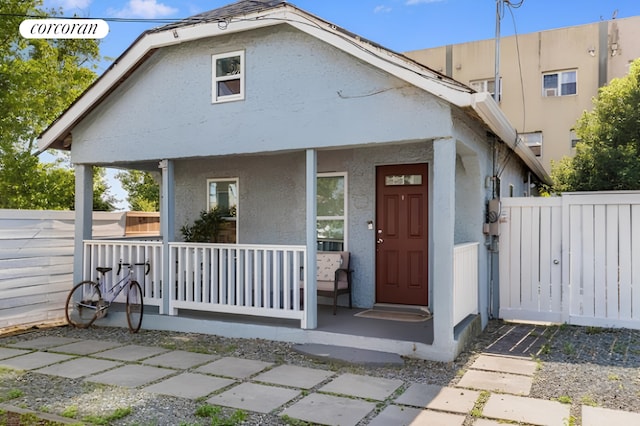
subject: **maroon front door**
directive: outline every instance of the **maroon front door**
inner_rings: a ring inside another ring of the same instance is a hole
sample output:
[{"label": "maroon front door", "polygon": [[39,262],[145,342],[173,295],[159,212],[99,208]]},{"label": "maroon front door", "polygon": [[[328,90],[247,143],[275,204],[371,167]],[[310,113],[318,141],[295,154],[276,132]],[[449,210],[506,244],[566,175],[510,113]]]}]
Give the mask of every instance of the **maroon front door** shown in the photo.
[{"label": "maroon front door", "polygon": [[427,306],[428,300],[428,164],[377,166],[376,189],[376,303],[383,303],[415,305]]}]

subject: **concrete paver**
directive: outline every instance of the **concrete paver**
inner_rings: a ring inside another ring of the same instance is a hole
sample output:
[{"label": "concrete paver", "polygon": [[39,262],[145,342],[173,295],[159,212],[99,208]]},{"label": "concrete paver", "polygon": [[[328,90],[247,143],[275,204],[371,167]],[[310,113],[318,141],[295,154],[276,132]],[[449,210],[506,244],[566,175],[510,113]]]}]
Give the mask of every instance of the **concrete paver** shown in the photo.
[{"label": "concrete paver", "polygon": [[216,359],[216,356],[207,354],[184,351],[178,350],[169,352],[146,359],[141,363],[145,364],[169,368],[180,369],[188,369],[211,361]]},{"label": "concrete paver", "polygon": [[87,358],[77,358],[67,361],[55,364],[36,370],[37,373],[41,373],[51,375],[69,378],[78,378],[94,374],[120,366],[122,364],[114,361]]},{"label": "concrete paver", "polygon": [[282,365],[259,375],[253,380],[262,382],[294,387],[305,389],[309,389],[314,387],[333,375],[333,373],[329,371],[289,365]]},{"label": "concrete paver", "polygon": [[7,366],[15,369],[24,370],[31,370],[41,368],[45,366],[73,358],[73,357],[69,355],[57,354],[45,352],[34,352],[12,358],[7,359],[0,361],[0,365]]},{"label": "concrete paver", "polygon": [[529,395],[532,384],[532,377],[504,373],[490,372],[475,370],[469,370],[463,376],[456,386],[460,387],[501,392],[517,395]]},{"label": "concrete paver", "polygon": [[168,379],[144,388],[145,391],[190,399],[194,399],[206,396],[216,391],[236,383],[234,380],[214,377],[200,374],[190,373],[185,373],[172,377]]},{"label": "concrete paver", "polygon": [[0,348],[0,349],[0,360],[10,358],[17,356],[26,354],[32,351],[25,349],[2,348]]},{"label": "concrete paver", "polygon": [[415,426],[421,425],[438,426],[462,426],[466,416],[456,414],[444,413],[428,410],[423,410],[407,407],[400,407],[395,405],[391,405],[387,407],[368,424],[371,426],[387,426],[391,425],[398,426],[406,426],[410,425]]},{"label": "concrete paver", "polygon": [[138,387],[155,381],[162,378],[176,373],[176,371],[167,369],[141,365],[126,365],[100,374],[87,377],[85,380],[92,382],[128,387]]},{"label": "concrete paver", "polygon": [[582,406],[582,426],[599,426],[607,424],[614,425],[640,425],[640,413],[636,413],[609,409],[598,407]]},{"label": "concrete paver", "polygon": [[163,348],[135,345],[128,345],[101,352],[95,355],[97,357],[117,360],[122,361],[136,361],[163,353],[168,352],[168,350]]},{"label": "concrete paver", "polygon": [[50,351],[55,352],[66,353],[68,354],[85,355],[93,354],[117,347],[123,346],[123,344],[115,342],[98,340],[83,340],[75,342],[55,347]]},{"label": "concrete paver", "polygon": [[473,422],[473,426],[505,426],[505,422],[504,421],[500,421],[488,419],[476,419],[474,423]]},{"label": "concrete paver", "polygon": [[219,405],[258,412],[263,413],[268,413],[287,403],[298,396],[300,392],[296,390],[292,389],[262,385],[253,383],[243,383],[207,400],[210,404]]},{"label": "concrete paver", "polygon": [[14,348],[35,349],[39,350],[43,349],[48,349],[52,347],[59,346],[79,341],[80,339],[67,338],[63,337],[51,336],[47,336],[25,341],[7,345]]},{"label": "concrete paver", "polygon": [[202,366],[195,370],[197,372],[235,378],[247,378],[264,370],[272,366],[274,363],[231,357],[225,357]]},{"label": "concrete paver", "polygon": [[446,411],[465,414],[473,408],[481,392],[472,390],[423,384],[413,384],[394,401],[399,404]]},{"label": "concrete paver", "polygon": [[513,421],[536,425],[554,426],[555,425],[561,426],[566,425],[570,417],[570,405],[562,404],[560,402],[510,395],[500,394],[492,394],[485,405],[482,414],[486,417]]},{"label": "concrete paver", "polygon": [[282,415],[286,415],[293,418],[309,422],[327,425],[337,425],[344,426],[355,425],[377,407],[375,403],[349,398],[314,393],[297,402],[283,411]]},{"label": "concrete paver", "polygon": [[487,355],[480,355],[471,366],[471,369],[483,370],[506,373],[530,376],[533,376],[536,370],[537,366],[535,362],[528,359],[510,357],[506,357]]},{"label": "concrete paver", "polygon": [[319,389],[324,392],[340,394],[383,401],[393,393],[398,388],[403,385],[403,381],[351,374],[343,374]]}]

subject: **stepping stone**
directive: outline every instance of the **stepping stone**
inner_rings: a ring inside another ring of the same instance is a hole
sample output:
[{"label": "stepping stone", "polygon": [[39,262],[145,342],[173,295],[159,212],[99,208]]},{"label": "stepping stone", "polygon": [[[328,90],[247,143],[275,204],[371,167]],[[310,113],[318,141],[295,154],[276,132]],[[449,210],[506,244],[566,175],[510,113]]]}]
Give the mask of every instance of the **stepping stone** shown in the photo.
[{"label": "stepping stone", "polygon": [[170,368],[181,369],[188,369],[198,365],[206,363],[216,359],[215,355],[206,354],[177,350],[149,358],[143,361],[143,364],[147,364],[152,365]]},{"label": "stepping stone", "polygon": [[321,388],[320,391],[330,393],[340,394],[381,401],[385,400],[388,397],[403,384],[403,380],[395,380],[365,376],[350,374],[343,374]]},{"label": "stepping stone", "polygon": [[78,378],[98,373],[121,365],[120,363],[107,360],[101,360],[89,358],[77,358],[71,360],[56,364],[37,370],[35,372],[51,375],[69,378]]},{"label": "stepping stone", "polygon": [[88,381],[113,385],[133,388],[154,382],[162,378],[177,373],[173,370],[141,365],[127,365],[96,375],[90,376],[84,380]]},{"label": "stepping stone", "polygon": [[485,417],[536,425],[555,426],[565,426],[570,416],[570,405],[565,404],[555,401],[543,400],[525,397],[510,395],[492,394],[485,405],[482,414]]},{"label": "stepping stone", "polygon": [[353,399],[315,393],[306,397],[284,410],[281,414],[297,419],[318,424],[348,426],[357,424],[372,411],[376,408],[376,403]]},{"label": "stepping stone", "polygon": [[56,352],[81,355],[88,355],[114,348],[122,345],[121,343],[97,340],[84,340],[76,342],[56,347],[51,351]]},{"label": "stepping stone", "polygon": [[134,345],[129,345],[105,351],[95,355],[100,357],[122,361],[136,361],[167,352],[169,351],[163,348]]},{"label": "stepping stone", "polygon": [[272,366],[274,363],[239,358],[231,357],[225,357],[203,366],[202,366],[195,370],[197,372],[222,376],[236,378],[247,378],[262,371],[267,368]]},{"label": "stepping stone", "polygon": [[73,357],[69,355],[57,354],[45,352],[35,352],[0,361],[0,365],[1,365],[20,370],[31,370],[41,368],[45,366],[57,363],[73,358]]},{"label": "stepping stone", "polygon": [[616,425],[640,425],[640,413],[636,413],[609,409],[598,407],[582,406],[582,426],[599,426],[607,424]]},{"label": "stepping stone", "polygon": [[48,349],[52,347],[59,346],[71,343],[76,342],[81,339],[65,338],[66,337],[46,336],[42,337],[9,345],[8,346],[16,348],[33,349],[41,350],[42,349]]},{"label": "stepping stone", "polygon": [[473,424],[473,426],[505,426],[505,425],[504,421],[500,421],[487,419],[477,419]]},{"label": "stepping stone", "polygon": [[264,413],[269,413],[274,410],[295,398],[299,395],[299,391],[285,388],[268,386],[252,383],[243,383],[207,400],[208,404],[219,405],[257,412]]},{"label": "stepping stone", "polygon": [[144,388],[145,391],[155,393],[185,398],[194,399],[206,396],[216,391],[236,383],[234,380],[208,376],[200,374],[188,373],[184,373]]},{"label": "stepping stone", "polygon": [[536,363],[533,361],[520,358],[507,357],[484,355],[480,355],[471,366],[472,369],[483,370],[506,373],[524,375],[529,376],[533,376],[537,367]]},{"label": "stepping stone", "polygon": [[485,390],[512,394],[519,395],[529,395],[532,384],[532,377],[522,376],[503,373],[489,372],[474,370],[469,370],[463,376],[456,386],[460,387]]},{"label": "stepping stone", "polygon": [[17,356],[26,354],[32,351],[24,349],[20,349],[4,348],[0,347],[0,360],[10,358]]},{"label": "stepping stone", "polygon": [[[391,405],[387,407],[368,424],[371,426],[387,426],[392,425],[396,426],[405,425],[456,426],[462,426],[465,420],[465,416],[461,415],[445,413],[427,410],[423,410],[407,407],[400,407],[395,405]],[[474,426],[478,425],[477,421]]]},{"label": "stepping stone", "polygon": [[395,403],[405,405],[465,414],[469,412],[474,407],[475,403],[480,395],[480,392],[471,390],[433,385],[421,384],[413,384],[401,395],[395,401]]},{"label": "stepping stone", "polygon": [[329,371],[289,365],[282,365],[259,375],[253,379],[257,381],[305,389],[309,389],[314,387],[333,375],[333,373]]}]

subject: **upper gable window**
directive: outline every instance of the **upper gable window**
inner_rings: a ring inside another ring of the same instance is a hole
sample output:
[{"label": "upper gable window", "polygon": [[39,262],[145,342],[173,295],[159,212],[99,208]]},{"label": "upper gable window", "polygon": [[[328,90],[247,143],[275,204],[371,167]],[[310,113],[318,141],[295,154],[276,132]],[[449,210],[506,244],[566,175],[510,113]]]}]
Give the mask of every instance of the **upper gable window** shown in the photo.
[{"label": "upper gable window", "polygon": [[212,102],[215,103],[239,100],[244,100],[244,51],[237,51],[212,56],[213,75],[212,94]]},{"label": "upper gable window", "polygon": [[543,74],[543,96],[546,97],[577,95],[577,70],[572,70],[570,71],[563,71]]}]

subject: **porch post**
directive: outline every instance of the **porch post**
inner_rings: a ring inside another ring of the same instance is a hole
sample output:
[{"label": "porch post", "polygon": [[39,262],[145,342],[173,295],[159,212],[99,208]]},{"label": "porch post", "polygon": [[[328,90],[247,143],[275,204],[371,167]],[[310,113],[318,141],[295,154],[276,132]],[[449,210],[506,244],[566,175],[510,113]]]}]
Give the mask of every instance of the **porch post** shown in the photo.
[{"label": "porch post", "polygon": [[306,149],[306,265],[305,269],[306,281],[307,286],[304,292],[304,315],[302,323],[302,328],[307,329],[313,329],[317,328],[317,292],[316,269],[317,245],[316,239],[317,201],[317,152],[313,149]]},{"label": "porch post", "polygon": [[434,140],[433,192],[432,227],[433,245],[433,283],[434,339],[433,344],[444,352],[453,354],[455,348],[453,314],[454,301],[453,292],[453,266],[455,215],[455,180],[456,158],[456,143],[453,138]]},{"label": "porch post", "polygon": [[84,278],[84,250],[83,241],[92,239],[93,183],[93,169],[91,165],[77,164],[74,166],[75,172],[75,221],[73,275],[73,283],[81,282]]},{"label": "porch post", "polygon": [[174,207],[175,203],[174,182],[174,163],[170,160],[162,160],[159,164],[162,174],[160,209],[160,225],[163,245],[162,254],[163,267],[162,278],[162,304],[160,307],[160,314],[171,313],[169,308],[171,295],[170,290],[170,273],[171,269],[170,260],[170,252],[169,243],[175,240],[174,232],[175,226],[175,214]]}]

